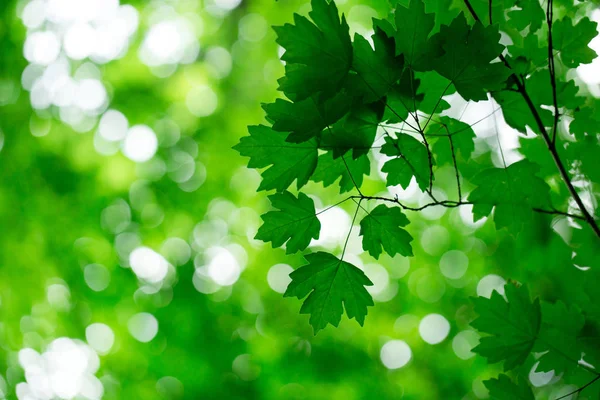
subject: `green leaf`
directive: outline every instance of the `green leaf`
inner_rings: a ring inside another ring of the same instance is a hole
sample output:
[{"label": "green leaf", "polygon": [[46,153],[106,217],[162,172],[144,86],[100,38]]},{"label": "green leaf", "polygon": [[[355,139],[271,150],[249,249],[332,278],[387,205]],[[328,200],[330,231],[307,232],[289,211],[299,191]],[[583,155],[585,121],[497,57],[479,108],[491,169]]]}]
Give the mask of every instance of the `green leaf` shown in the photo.
[{"label": "green leaf", "polygon": [[582,348],[578,336],[585,323],[585,319],[580,310],[576,307],[572,306],[568,308],[563,302],[560,301],[554,304],[542,303],[542,327],[539,338],[534,349],[537,352],[544,352],[540,358],[536,370],[545,372],[553,370],[557,375],[565,372],[574,370],[578,368],[578,363],[582,356]]},{"label": "green leaf", "polygon": [[409,224],[409,219],[403,214],[399,207],[390,208],[382,204],[371,211],[362,220],[360,224],[361,229],[360,234],[363,238],[363,248],[370,253],[373,257],[378,259],[383,249],[389,255],[393,257],[397,254],[404,256],[412,256],[413,254],[410,243],[413,239],[411,235],[405,230],[401,228]]},{"label": "green leaf", "polygon": [[479,173],[472,179],[472,183],[477,186],[469,195],[468,200],[473,203],[473,215],[475,221],[489,215],[495,206],[494,219],[497,229],[506,227],[514,233],[518,233],[524,225],[530,223],[533,217],[533,208],[545,208],[549,206],[549,187],[543,180],[536,176],[539,169],[537,165],[525,159],[515,163],[506,168],[493,168],[485,170]]},{"label": "green leaf", "polygon": [[[501,107],[507,124],[511,127],[523,133],[527,133],[527,126],[531,128],[536,134],[541,134],[539,127],[528,105],[520,93],[509,91],[493,92],[493,97]],[[552,125],[552,112],[537,105],[536,109],[545,127]]]},{"label": "green leaf", "polygon": [[553,23],[553,45],[554,49],[560,51],[560,58],[567,67],[574,68],[581,64],[586,64],[592,62],[597,55],[595,51],[588,47],[589,42],[597,35],[597,23],[592,21],[586,17],[582,18],[574,25],[570,17],[565,17]]},{"label": "green leaf", "polygon": [[383,120],[391,124],[403,122],[408,117],[409,113],[414,114],[419,108],[420,104],[424,97],[422,94],[417,94],[420,85],[420,81],[414,77],[414,73],[409,69],[404,69],[399,82],[391,88],[386,98],[387,102],[384,112]]},{"label": "green leaf", "polygon": [[450,105],[443,97],[454,93],[455,91],[451,81],[434,71],[429,71],[427,72],[416,72],[415,77],[419,82],[417,93],[423,97],[418,107],[419,110],[427,114],[439,113],[450,108]]},{"label": "green leaf", "polygon": [[522,39],[522,43],[509,45],[507,48],[509,53],[512,57],[510,64],[514,71],[522,75],[526,75],[537,70],[538,67],[547,63],[548,56],[546,46],[540,45],[538,35],[527,35]]},{"label": "green leaf", "polygon": [[344,193],[355,189],[355,182],[359,189],[363,182],[364,175],[369,175],[370,169],[370,162],[367,155],[363,155],[355,159],[347,156],[343,156],[336,158],[333,157],[333,152],[329,151],[319,156],[317,167],[311,179],[315,182],[322,182],[326,187],[334,183],[337,179],[341,177],[339,184],[340,188],[340,193]]},{"label": "green leaf", "polygon": [[408,7],[397,5],[395,13],[395,22],[397,30],[395,37],[396,49],[396,54],[404,56],[405,63],[410,70],[423,71],[432,69],[434,60],[439,53],[439,46],[435,39],[429,38],[435,23],[434,15],[430,13],[426,13],[423,1],[419,0],[410,0]]},{"label": "green leaf", "polygon": [[590,105],[581,107],[573,113],[573,119],[569,126],[569,131],[574,135],[577,140],[582,140],[587,136],[595,137],[598,132],[600,132],[600,102],[595,101]]},{"label": "green leaf", "polygon": [[515,5],[521,9],[517,10],[512,10],[507,13],[508,16],[507,21],[509,25],[515,28],[519,31],[522,31],[529,26],[528,34],[531,35],[540,29],[545,20],[545,13],[538,0],[518,0]]},{"label": "green leaf", "polygon": [[398,133],[397,139],[393,139],[389,137],[385,137],[385,144],[381,147],[381,152],[386,155],[394,158],[386,162],[381,171],[387,173],[387,185],[391,186],[400,184],[405,190],[408,187],[413,176],[414,176],[421,190],[425,190],[429,187],[430,179],[429,158],[427,149],[423,143],[409,135]]},{"label": "green leaf", "polygon": [[329,95],[335,94],[343,84],[352,62],[352,46],[349,34],[349,29],[344,16],[340,20],[337,8],[334,2],[329,3],[325,0],[311,0],[312,10],[309,14],[314,24],[306,18],[294,13],[294,25],[288,24],[273,28],[277,34],[277,42],[286,50],[281,59],[286,61],[286,76],[280,79],[280,90],[284,92],[288,98],[296,101],[305,99],[316,92],[323,92]]},{"label": "green leaf", "polygon": [[583,225],[581,229],[572,229],[572,244],[575,254],[574,263],[580,267],[589,267],[593,269],[600,269],[600,251],[597,250],[600,248],[600,238],[598,238],[589,226]]},{"label": "green leaf", "polygon": [[257,190],[271,190],[284,191],[296,180],[298,189],[305,185],[316,168],[318,155],[316,141],[312,139],[302,144],[294,144],[286,141],[286,134],[273,131],[271,128],[261,125],[249,127],[250,136],[243,137],[234,148],[243,156],[250,157],[248,168],[259,168],[270,167],[262,173],[263,180]]},{"label": "green leaf", "polygon": [[278,99],[273,103],[262,105],[267,114],[267,119],[273,123],[272,129],[281,132],[291,132],[286,141],[297,143],[306,141],[316,136],[326,127],[336,122],[346,114],[350,109],[351,103],[351,99],[345,91],[341,91],[336,95],[330,98],[326,98],[320,94],[314,95],[304,100],[298,101],[293,103],[283,99]]},{"label": "green leaf", "polygon": [[372,38],[375,48],[374,50],[367,40],[359,34],[355,35],[353,44],[354,46],[352,69],[359,75],[356,84],[360,89],[363,94],[365,103],[370,103],[380,99],[386,95],[402,74],[403,68],[403,61],[401,57],[396,57],[394,53],[394,40],[387,37],[383,30],[376,28]]},{"label": "green leaf", "polygon": [[493,291],[490,298],[478,297],[473,299],[475,311],[480,316],[470,324],[480,331],[490,335],[481,338],[480,343],[473,351],[487,358],[490,363],[504,361],[504,370],[509,370],[517,367],[523,363],[531,351],[540,330],[541,316],[540,306],[538,298],[531,303],[528,292],[525,286],[518,287],[510,283],[505,286],[506,301],[497,291]]},{"label": "green leaf", "polygon": [[355,318],[359,324],[363,325],[368,306],[374,306],[373,300],[364,286],[373,286],[371,282],[362,271],[353,265],[325,252],[318,252],[304,256],[309,263],[290,273],[291,282],[283,296],[287,297],[294,296],[301,299],[308,295],[300,310],[300,314],[310,314],[310,323],[316,333],[328,324],[338,326],[345,307],[348,318]]},{"label": "green leaf", "polygon": [[476,136],[471,126],[461,121],[445,116],[441,116],[429,124],[426,135],[435,140],[432,146],[433,151],[436,156],[437,163],[441,165],[446,164],[453,164],[452,153],[452,146],[456,156],[468,160],[475,148],[474,141]]},{"label": "green leaf", "polygon": [[521,379],[515,384],[507,375],[501,374],[496,378],[488,380],[483,382],[490,393],[490,400],[535,400],[535,398],[531,388],[527,383],[525,379]]},{"label": "green leaf", "polygon": [[577,142],[569,143],[566,151],[568,160],[578,166],[580,172],[593,182],[600,182],[600,140],[596,137],[590,136],[586,136]]},{"label": "green leaf", "polygon": [[368,153],[373,145],[379,122],[383,113],[383,102],[377,102],[370,104],[356,104],[349,113],[343,118],[324,132],[320,148],[327,150],[333,150],[333,156],[336,158],[351,150],[353,158],[357,158]]},{"label": "green leaf", "polygon": [[[550,74],[548,69],[539,69],[531,74],[527,79],[525,84],[532,101],[537,105],[553,105],[553,101],[552,88],[550,84]],[[581,96],[577,96],[579,89],[576,85],[574,80],[570,80],[566,82],[562,81],[559,76],[556,81],[557,100],[559,107],[565,107],[571,109],[575,109],[584,104],[585,97]]]},{"label": "green leaf", "polygon": [[261,216],[264,222],[256,234],[255,239],[261,240],[267,242],[272,242],[272,247],[280,247],[286,244],[286,253],[288,254],[303,250],[307,247],[312,239],[318,239],[321,226],[316,214],[313,200],[303,193],[299,193],[297,198],[289,192],[286,191],[269,196],[272,205],[281,211],[271,211]]},{"label": "green leaf", "polygon": [[492,26],[484,27],[479,21],[470,28],[463,14],[461,14],[455,18],[450,26],[442,26],[438,35],[439,40],[443,42],[442,47],[446,53],[437,59],[435,69],[443,76],[452,81],[457,91],[465,100],[487,100],[487,91],[503,89],[510,72],[501,62],[490,63],[502,52],[504,47],[499,43],[500,35],[496,27]]}]

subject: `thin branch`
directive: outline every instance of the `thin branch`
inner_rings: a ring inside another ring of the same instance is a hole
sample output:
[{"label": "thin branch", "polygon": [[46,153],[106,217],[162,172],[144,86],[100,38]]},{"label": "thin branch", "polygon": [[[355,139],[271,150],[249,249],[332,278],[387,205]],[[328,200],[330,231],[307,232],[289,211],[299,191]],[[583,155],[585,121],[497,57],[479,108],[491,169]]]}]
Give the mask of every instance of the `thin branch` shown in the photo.
[{"label": "thin branch", "polygon": [[343,155],[341,157],[343,162],[350,177],[352,181],[360,196],[362,197],[363,195],[352,174],[346,161]]},{"label": "thin branch", "polygon": [[558,210],[552,209],[553,210],[548,210],[537,208],[533,208],[534,211],[539,213],[555,215],[559,215],[568,217],[579,220],[586,221],[585,217]]},{"label": "thin branch", "polygon": [[[341,260],[343,260],[350,236],[356,219],[358,212],[360,208],[360,204],[362,200],[362,196],[361,198],[358,202],[356,210],[347,236],[345,242],[340,259]],[[349,197],[352,198],[354,197]]]},{"label": "thin branch", "polygon": [[456,180],[458,195],[458,201],[460,202],[462,198],[462,196],[460,180],[456,157],[455,152],[453,141],[451,136],[448,136],[448,140],[449,140],[452,158],[454,167]]},{"label": "thin branch", "polygon": [[556,399],[556,400],[560,400],[568,397],[581,392],[586,388],[588,387],[597,381],[600,380],[600,375],[598,375],[592,380],[583,386],[571,392]]},{"label": "thin branch", "polygon": [[[397,197],[393,198],[380,196],[351,196],[348,198],[356,199],[373,200],[389,202],[399,205],[403,209],[411,211],[420,211],[427,208],[435,206],[439,206],[447,208],[454,208],[465,205],[474,205],[479,203],[464,201],[444,200],[431,202],[419,207],[411,207],[401,202]],[[536,208],[532,208],[533,211],[540,213],[552,215],[558,215],[580,220],[585,220],[585,217],[554,209],[550,210]]]},{"label": "thin branch", "polygon": [[552,90],[554,112],[554,116],[552,130],[552,145],[554,146],[556,141],[556,137],[559,118],[559,113],[557,97],[557,91],[555,69],[553,50],[552,22],[553,20],[553,0],[547,0],[547,8],[546,19],[548,27],[548,59],[549,65],[548,65],[550,77],[550,82]]},{"label": "thin branch", "polygon": [[[390,135],[384,127],[383,129],[385,133],[392,141],[393,146],[395,147],[399,155],[399,157],[403,157],[406,162],[411,169],[414,176],[416,177],[417,173],[415,169],[405,156],[403,155],[401,150],[397,142]],[[430,169],[430,183],[429,188],[425,189],[425,191],[433,201],[438,201],[433,194],[431,186],[432,186],[433,175],[432,164],[431,153],[428,145],[426,145],[428,154]]]},{"label": "thin branch", "polygon": [[[561,177],[573,199],[578,206],[585,220],[592,229],[596,235],[600,238],[600,227],[585,206],[581,198],[572,183],[565,167],[556,149],[552,140],[549,135],[538,111],[526,90],[523,82],[513,73],[514,80],[517,86],[518,91],[524,99],[533,116],[537,126],[556,165]],[[469,1],[470,0],[463,0],[475,20],[480,21]],[[506,58],[500,53],[499,58],[504,63],[507,68],[512,69]]]},{"label": "thin branch", "polygon": [[489,24],[492,25],[492,0],[489,0],[488,3]]}]

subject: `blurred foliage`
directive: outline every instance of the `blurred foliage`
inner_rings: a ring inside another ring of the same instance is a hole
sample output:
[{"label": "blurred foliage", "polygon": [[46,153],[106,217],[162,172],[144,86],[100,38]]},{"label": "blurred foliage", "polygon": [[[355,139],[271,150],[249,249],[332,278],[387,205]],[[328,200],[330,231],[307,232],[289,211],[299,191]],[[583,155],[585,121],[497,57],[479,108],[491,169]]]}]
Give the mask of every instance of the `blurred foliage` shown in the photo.
[{"label": "blurred foliage", "polygon": [[[487,398],[488,392],[482,381],[498,375],[502,365],[490,365],[471,351],[480,336],[470,325],[476,316],[470,297],[502,289],[506,278],[528,284],[529,292],[542,299],[542,315],[560,319],[562,307],[546,312],[544,304],[582,305],[587,315],[579,340],[593,354],[600,315],[596,299],[598,280],[573,267],[571,243],[581,243],[579,266],[599,254],[590,233],[572,228],[564,217],[535,213],[516,238],[490,221],[473,222],[469,208],[431,209],[409,214],[413,257],[381,255],[377,260],[362,251],[358,227],[354,228],[346,250],[347,261],[362,268],[374,285],[369,290],[375,302],[363,327],[343,319],[338,328],[327,327],[315,337],[297,299],[283,298],[289,272],[307,263],[299,253],[291,255],[254,239],[269,202],[264,192],[256,192],[261,179],[232,148],[247,132],[247,125],[267,124],[261,104],[279,99],[277,80],[285,74],[273,27],[293,22],[293,14],[309,15],[310,5],[304,1],[177,0],[124,2],[87,1],[0,1],[0,390],[7,399],[83,398],[124,399],[398,399]],[[475,129],[474,167],[466,163],[462,173],[469,179],[482,166],[500,166],[498,143],[513,143],[506,156],[522,153],[541,166],[539,174],[549,186],[552,204],[575,210],[543,144],[520,135],[519,146],[504,137],[516,135],[491,114],[492,106],[471,102],[462,120]],[[573,134],[577,136],[560,154],[567,160],[583,160],[575,174],[590,206],[596,204],[597,185],[584,178],[596,170],[593,89],[577,78],[575,83],[586,104],[571,112],[582,117]],[[518,391],[529,377],[539,398],[556,398],[586,383],[532,372],[539,359],[529,353],[514,382],[499,377],[495,385]],[[320,215],[321,237],[309,247],[340,254],[355,208],[348,202]],[[349,0],[338,6],[347,17],[351,37],[371,35],[372,19],[390,16],[396,2]],[[537,69],[538,42],[512,28],[505,17],[496,19],[515,44],[529,45],[519,65],[527,72]],[[426,11],[437,11],[431,32],[437,32],[466,10],[462,1],[425,1]],[[323,177],[305,187],[318,211],[338,201],[340,192],[323,171]],[[435,172],[436,194],[442,199],[455,192],[455,172],[449,163]],[[591,13],[590,5],[556,1],[555,18],[578,20]],[[375,159],[370,159],[371,172],[362,184],[366,194],[388,191]],[[444,87],[423,72],[423,107],[433,107]],[[389,193],[423,206],[425,200],[414,181],[406,191],[396,186]],[[466,103],[454,95],[440,102],[445,108],[462,110]],[[122,113],[131,129],[123,129],[109,109]],[[472,1],[476,11],[486,15],[488,1]],[[445,317],[432,325],[425,323],[431,313]],[[565,79],[568,70],[557,62],[558,77]],[[571,138],[561,124],[560,140]],[[474,188],[465,180],[465,193]]]}]

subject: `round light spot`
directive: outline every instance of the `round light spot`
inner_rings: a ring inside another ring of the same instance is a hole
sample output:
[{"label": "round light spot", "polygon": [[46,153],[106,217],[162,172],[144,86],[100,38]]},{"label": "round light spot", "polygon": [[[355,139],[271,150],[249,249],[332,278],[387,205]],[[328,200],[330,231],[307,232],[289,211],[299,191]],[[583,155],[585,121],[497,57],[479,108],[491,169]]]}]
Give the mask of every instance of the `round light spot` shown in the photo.
[{"label": "round light spot", "polygon": [[446,285],[443,279],[436,275],[430,273],[426,273],[421,277],[418,280],[416,284],[416,291],[418,296],[424,301],[430,303],[435,303],[441,299],[445,292]]},{"label": "round light spot", "polygon": [[241,272],[241,267],[236,257],[228,249],[219,247],[213,247],[208,250],[210,261],[207,266],[207,274],[218,284],[224,286],[231,286],[238,280]]},{"label": "round light spot", "polygon": [[212,294],[217,292],[222,287],[213,281],[206,271],[206,267],[200,267],[195,270],[192,280],[192,282],[197,291],[206,294]]},{"label": "round light spot", "polygon": [[205,117],[211,115],[217,109],[218,103],[218,98],[216,94],[209,86],[203,85],[192,87],[186,97],[186,105],[189,111],[194,115],[198,117]]},{"label": "round light spot", "polygon": [[317,215],[318,218],[321,224],[321,231],[318,239],[311,241],[310,245],[311,247],[316,246],[328,248],[332,248],[343,242],[346,238],[351,224],[351,219],[348,213],[340,207],[334,207],[325,212],[323,212]]},{"label": "round light spot", "polygon": [[389,369],[396,369],[401,368],[407,364],[410,360],[412,356],[411,350],[407,343],[401,340],[391,340],[384,344],[381,349],[380,354],[380,358],[384,366]]},{"label": "round light spot", "polygon": [[291,281],[289,274],[293,272],[293,268],[286,264],[276,264],[270,268],[267,274],[267,281],[271,289],[279,293],[284,293],[288,286]]},{"label": "round light spot", "polygon": [[458,279],[462,277],[466,272],[468,267],[469,261],[468,257],[462,251],[454,250],[450,250],[443,254],[440,260],[440,270],[444,276],[450,279]]},{"label": "round light spot", "polygon": [[56,60],[60,52],[60,42],[56,34],[51,31],[37,31],[28,35],[24,45],[24,56],[29,62],[44,65],[48,65]]},{"label": "round light spot", "polygon": [[416,329],[419,323],[419,319],[417,316],[410,314],[406,314],[397,318],[394,324],[394,331],[401,334],[405,335],[410,333],[414,329]]},{"label": "round light spot", "polygon": [[165,399],[175,400],[183,397],[184,393],[184,387],[181,381],[174,377],[170,376],[166,376],[159,379],[156,384],[156,388],[158,393]]},{"label": "round light spot", "polygon": [[197,55],[199,50],[199,44],[196,38],[195,28],[190,21],[185,18],[179,18],[171,20],[165,20],[151,26],[146,35],[141,45],[139,55],[142,62],[149,66],[174,65],[186,61],[193,61]]},{"label": "round light spot", "polygon": [[162,281],[168,273],[168,262],[164,257],[148,247],[142,246],[133,250],[129,256],[129,262],[132,269],[139,278],[152,283],[156,283]]},{"label": "round light spot", "polygon": [[437,256],[446,251],[449,245],[450,239],[447,229],[442,226],[438,225],[434,225],[424,230],[421,236],[421,245],[424,251],[429,254],[433,256]]},{"label": "round light spot", "polygon": [[228,50],[222,47],[211,47],[206,53],[205,57],[205,61],[212,71],[215,76],[220,79],[224,78],[230,74],[232,67],[232,58]]},{"label": "round light spot", "polygon": [[496,290],[499,294],[504,295],[504,286],[506,282],[503,278],[499,276],[494,274],[490,274],[482,278],[478,283],[476,291],[478,296],[489,298],[491,297],[493,291]]},{"label": "round light spot", "polygon": [[253,362],[252,358],[250,354],[241,354],[235,358],[232,364],[232,368],[233,372],[237,374],[242,380],[247,381],[255,380],[259,375],[261,370],[260,366]]},{"label": "round light spot", "polygon": [[144,162],[150,160],[156,152],[158,148],[158,140],[153,130],[145,125],[135,125],[129,129],[123,145],[123,151],[124,155],[133,161],[138,162]]},{"label": "round light spot", "polygon": [[106,267],[100,264],[88,264],[84,269],[84,278],[88,286],[94,291],[99,292],[105,290],[108,286],[111,278],[110,273]]},{"label": "round light spot", "polygon": [[98,132],[101,137],[109,141],[118,141],[123,139],[126,137],[128,130],[128,120],[122,113],[116,110],[108,110],[101,117],[98,128]]},{"label": "round light spot", "polygon": [[369,293],[375,296],[385,291],[389,284],[389,275],[386,269],[382,266],[378,264],[368,264],[364,266],[364,272],[374,285],[365,287]]},{"label": "round light spot", "polygon": [[175,237],[171,237],[164,241],[161,247],[161,253],[165,255],[169,262],[176,266],[180,266],[188,262],[191,256],[191,251],[190,247],[186,241],[180,238]]},{"label": "round light spot", "polygon": [[458,333],[453,339],[452,344],[452,348],[455,354],[460,358],[464,360],[474,357],[476,355],[471,351],[479,342],[479,335],[474,331],[470,330],[466,330]]},{"label": "round light spot", "polygon": [[82,79],[77,85],[75,91],[75,102],[80,109],[89,113],[97,113],[103,106],[107,100],[107,95],[106,90],[100,81],[96,79]]},{"label": "round light spot", "polygon": [[450,330],[450,324],[446,318],[439,314],[429,314],[422,319],[419,325],[419,333],[424,341],[430,344],[437,344],[443,341],[447,336]]},{"label": "round light spot", "polygon": [[40,355],[29,349],[24,349],[19,352],[19,362],[23,366],[26,383],[19,383],[16,388],[17,396],[20,400],[31,399],[51,399],[58,398],[62,399],[81,398],[92,400],[100,400],[103,394],[103,388],[99,381],[94,375],[99,367],[99,359],[97,353],[88,345],[78,340],[63,337],[54,340],[47,347],[44,353]]},{"label": "round light spot", "polygon": [[242,0],[215,0],[215,5],[221,9],[227,11],[233,10],[234,9],[239,6]]},{"label": "round light spot", "polygon": [[115,340],[115,336],[112,330],[108,325],[101,323],[93,323],[86,328],[86,339],[89,345],[101,355],[107,354],[113,346]]},{"label": "round light spot", "polygon": [[64,50],[69,57],[75,60],[81,60],[89,56],[94,47],[89,44],[95,43],[96,37],[96,32],[88,23],[77,23],[70,26],[65,35],[63,41]]},{"label": "round light spot", "polygon": [[253,42],[257,42],[264,38],[268,30],[268,26],[265,18],[260,15],[255,13],[245,15],[240,21],[239,24],[239,31],[240,37],[245,40]]},{"label": "round light spot", "polygon": [[136,314],[129,319],[128,324],[128,329],[131,335],[137,340],[143,343],[150,342],[156,335],[158,331],[158,321],[153,315],[149,313],[144,312]]}]

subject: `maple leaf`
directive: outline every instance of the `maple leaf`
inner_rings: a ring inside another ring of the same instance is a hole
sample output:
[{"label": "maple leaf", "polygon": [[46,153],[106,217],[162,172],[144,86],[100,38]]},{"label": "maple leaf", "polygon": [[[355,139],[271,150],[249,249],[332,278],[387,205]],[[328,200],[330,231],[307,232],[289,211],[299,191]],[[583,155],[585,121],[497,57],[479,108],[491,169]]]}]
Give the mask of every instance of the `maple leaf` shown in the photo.
[{"label": "maple leaf", "polygon": [[487,100],[487,91],[501,89],[510,74],[509,70],[501,62],[491,63],[503,51],[503,46],[499,43],[500,35],[496,27],[492,26],[484,27],[479,21],[470,28],[463,14],[461,14],[452,21],[451,26],[442,26],[436,37],[443,42],[442,47],[445,53],[436,60],[435,70],[451,81],[460,95],[467,100]]},{"label": "maple leaf", "polygon": [[349,34],[349,28],[344,17],[340,20],[337,8],[334,2],[329,3],[325,0],[311,0],[312,9],[309,14],[313,22],[302,16],[294,13],[294,24],[287,24],[273,28],[277,34],[277,42],[286,50],[280,59],[286,61],[286,75],[279,80],[280,85],[279,89],[285,93],[288,98],[297,101],[305,99],[316,92],[324,92],[328,95],[333,95],[340,89],[352,64],[352,45]]},{"label": "maple leaf", "polygon": [[581,64],[586,64],[592,62],[597,55],[595,51],[588,47],[589,42],[597,35],[597,23],[592,21],[586,17],[582,18],[574,25],[570,17],[566,17],[553,23],[553,43],[554,49],[560,51],[560,58],[567,67],[575,68]]},{"label": "maple leaf", "polygon": [[390,208],[382,204],[371,211],[362,220],[360,224],[361,229],[360,234],[363,238],[363,248],[367,251],[375,258],[379,258],[383,248],[391,257],[397,254],[404,256],[413,256],[412,248],[410,244],[413,238],[407,231],[401,228],[409,224],[409,220],[398,207]]},{"label": "maple leaf", "polygon": [[318,135],[324,129],[328,126],[336,122],[350,110],[351,104],[351,99],[346,92],[342,91],[332,97],[327,98],[320,94],[314,95],[306,99],[300,101],[292,102],[282,99],[278,99],[273,103],[262,105],[267,114],[267,119],[273,123],[272,129],[276,131],[290,133],[286,140],[291,142],[298,143],[304,142]]},{"label": "maple leaf", "polygon": [[351,111],[336,123],[323,132],[320,148],[333,151],[333,158],[337,158],[352,150],[352,157],[357,158],[368,153],[373,145],[379,122],[383,113],[383,103],[379,102],[368,104],[363,104],[361,102],[354,105]]},{"label": "maple leaf", "polygon": [[308,264],[301,267],[290,274],[291,281],[283,297],[293,296],[302,299],[308,295],[300,310],[300,314],[310,314],[309,322],[313,326],[315,334],[329,324],[338,327],[344,308],[349,319],[355,318],[359,324],[363,325],[367,312],[367,307],[374,305],[372,298],[364,286],[372,286],[372,283],[362,271],[353,265],[325,252],[317,252],[305,256]]},{"label": "maple leaf", "polygon": [[553,370],[557,374],[577,369],[581,358],[583,350],[578,336],[585,323],[585,319],[580,310],[576,306],[567,307],[563,302],[559,301],[554,304],[546,303],[542,303],[542,328],[534,350],[537,352],[543,352],[536,370],[545,372]]},{"label": "maple leaf", "polygon": [[[536,134],[541,134],[540,130],[534,117],[526,102],[520,94],[512,91],[502,91],[493,93],[493,97],[501,107],[507,124],[513,128],[523,133],[527,133],[527,126],[533,130]],[[551,126],[552,122],[552,113],[548,110],[535,105],[535,108],[545,126]]]},{"label": "maple leaf", "polygon": [[435,39],[429,38],[435,23],[435,19],[433,14],[425,12],[425,6],[423,2],[419,0],[410,0],[408,6],[398,4],[394,14],[395,23],[397,30],[395,37],[396,50],[396,54],[403,55],[408,68],[417,71],[423,71],[431,69],[435,58],[439,53],[439,45]]},{"label": "maple leaf", "polygon": [[323,186],[328,186],[334,183],[337,179],[341,177],[339,184],[340,188],[340,193],[344,193],[350,191],[355,188],[355,185],[359,187],[362,185],[364,175],[368,175],[370,170],[370,162],[368,156],[363,155],[355,159],[343,156],[336,158],[333,157],[333,152],[329,151],[319,156],[317,167],[310,180],[317,182],[323,182]]},{"label": "maple leaf", "polygon": [[382,153],[388,156],[396,157],[386,162],[381,171],[387,173],[387,185],[391,186],[400,184],[405,190],[408,186],[413,175],[422,191],[429,187],[430,179],[430,175],[428,153],[424,144],[411,136],[406,134],[398,134],[397,140],[386,136],[385,143],[381,149]]},{"label": "maple leaf", "polygon": [[487,380],[483,382],[490,393],[489,395],[491,400],[536,400],[531,388],[524,379],[520,379],[516,384],[505,374],[501,374],[496,378]]},{"label": "maple leaf", "polygon": [[359,34],[355,35],[353,44],[354,48],[352,69],[359,75],[356,84],[360,89],[363,94],[365,102],[370,103],[380,99],[386,95],[402,74],[403,68],[403,59],[394,55],[394,41],[388,37],[382,29],[376,28],[372,38],[375,48],[373,49],[367,40]]},{"label": "maple leaf", "polygon": [[469,195],[468,200],[473,203],[473,216],[475,221],[489,215],[495,206],[494,220],[498,229],[506,227],[514,233],[518,233],[524,225],[533,219],[533,208],[546,208],[550,204],[549,193],[550,189],[543,179],[535,176],[539,169],[537,165],[525,159],[515,163],[505,168],[493,168],[485,170],[479,173],[471,180],[477,186]]},{"label": "maple leaf", "polygon": [[318,240],[321,226],[320,222],[317,217],[313,200],[303,193],[299,193],[297,198],[289,192],[286,191],[269,196],[272,205],[280,211],[271,211],[262,215],[263,223],[256,234],[255,239],[261,240],[267,242],[272,242],[272,247],[280,247],[286,244],[286,254],[293,253],[307,248],[312,238]]},{"label": "maple leaf", "polygon": [[569,125],[569,131],[574,135],[577,140],[582,140],[587,136],[591,136],[595,137],[600,130],[600,101],[593,101],[590,105],[586,105],[579,108],[573,113],[573,120]]},{"label": "maple leaf", "polygon": [[545,19],[545,13],[538,0],[518,0],[516,4],[520,9],[509,11],[507,14],[507,22],[519,31],[522,31],[529,26],[529,33],[532,34],[540,29]]},{"label": "maple leaf", "polygon": [[528,291],[525,286],[517,287],[510,283],[505,286],[506,301],[497,291],[493,291],[490,298],[481,297],[473,298],[475,312],[480,316],[470,324],[480,331],[491,335],[482,337],[479,345],[475,347],[473,351],[487,358],[489,362],[494,363],[504,361],[504,370],[509,370],[517,367],[523,363],[531,351],[538,336],[541,322],[540,304],[538,299],[531,302]]},{"label": "maple leaf", "polygon": [[414,72],[407,68],[403,72],[398,83],[393,86],[388,93],[386,99],[386,107],[384,111],[383,120],[389,123],[399,123],[405,121],[409,114],[415,114],[420,107],[421,103],[425,95],[416,93],[420,87],[420,80],[415,78]]},{"label": "maple leaf", "polygon": [[437,136],[436,140],[432,147],[433,151],[436,155],[437,164],[453,164],[452,153],[459,155],[465,160],[468,160],[475,148],[474,141],[476,136],[471,126],[461,121],[445,116],[441,116],[428,125],[427,136]]},{"label": "maple leaf", "polygon": [[316,140],[312,139],[302,144],[294,144],[286,141],[286,134],[274,131],[270,128],[262,125],[248,127],[250,135],[242,138],[234,148],[243,156],[250,157],[248,168],[269,168],[262,172],[262,180],[258,190],[269,190],[274,189],[278,191],[286,190],[296,179],[298,189],[306,184],[316,167],[318,156]]}]

